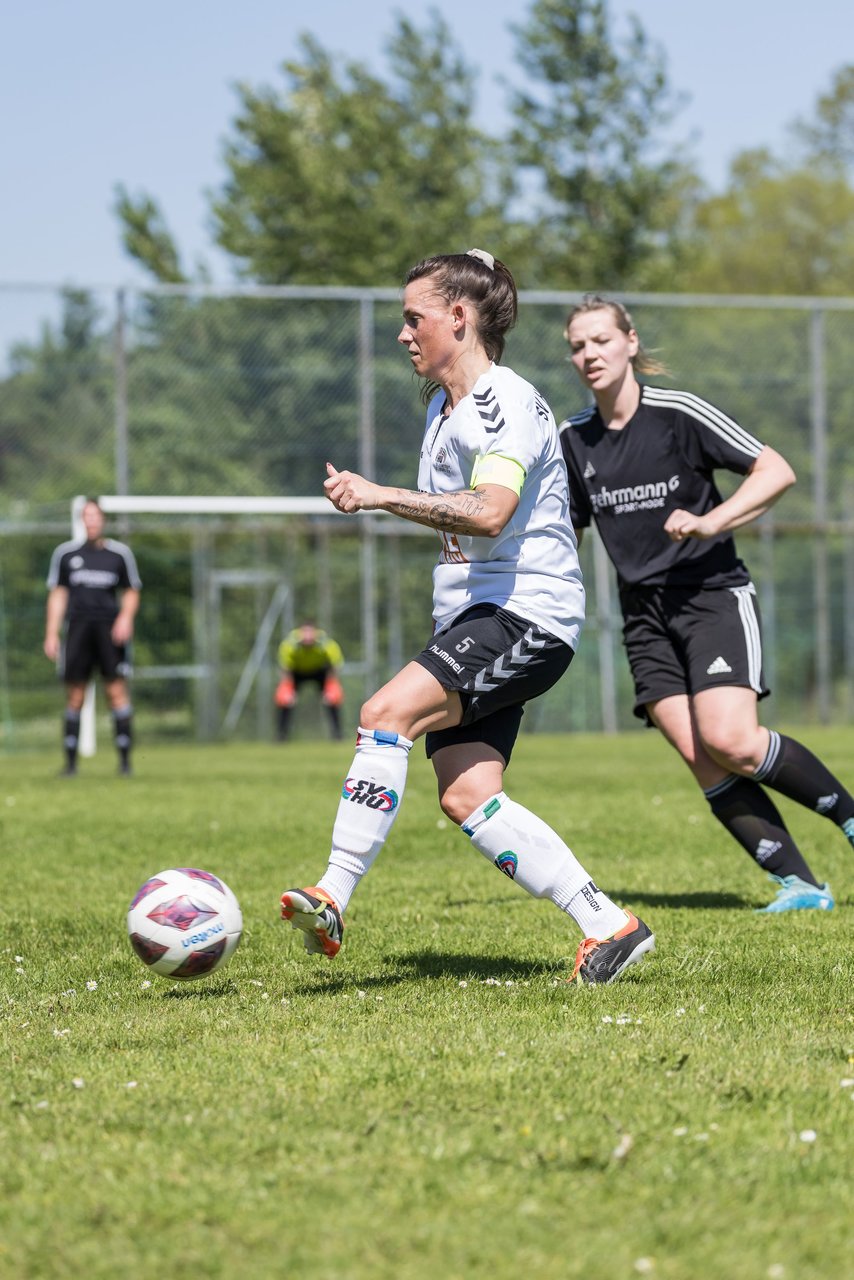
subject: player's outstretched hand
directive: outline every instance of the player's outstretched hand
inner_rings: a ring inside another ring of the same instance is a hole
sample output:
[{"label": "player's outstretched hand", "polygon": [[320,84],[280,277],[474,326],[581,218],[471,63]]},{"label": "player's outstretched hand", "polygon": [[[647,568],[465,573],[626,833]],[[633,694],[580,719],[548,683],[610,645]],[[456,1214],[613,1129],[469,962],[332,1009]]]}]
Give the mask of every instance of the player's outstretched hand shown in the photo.
[{"label": "player's outstretched hand", "polygon": [[360,510],[375,510],[379,504],[380,487],[356,473],[348,471],[337,471],[331,463],[326,462],[328,477],[324,484],[324,490],[327,497],[339,511],[350,513]]}]

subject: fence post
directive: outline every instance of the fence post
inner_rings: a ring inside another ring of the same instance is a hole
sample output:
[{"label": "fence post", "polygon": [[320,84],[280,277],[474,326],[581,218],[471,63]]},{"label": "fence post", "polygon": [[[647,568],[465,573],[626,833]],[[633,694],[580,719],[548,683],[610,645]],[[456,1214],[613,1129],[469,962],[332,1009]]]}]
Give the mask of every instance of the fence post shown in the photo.
[{"label": "fence post", "polygon": [[600,678],[600,700],[603,732],[612,734],[617,732],[616,685],[614,642],[614,631],[615,627],[611,585],[611,572],[609,558],[597,530],[594,539],[593,551]]},{"label": "fence post", "polygon": [[823,310],[816,306],[810,314],[811,424],[813,463],[813,488],[815,535],[813,546],[816,671],[816,704],[819,723],[828,723],[830,718],[830,616],[827,534],[827,410],[825,355],[825,318]]},{"label": "fence post", "polygon": [[849,721],[854,715],[854,494],[846,487],[843,511],[844,520],[843,549],[845,669],[846,683],[846,716]]},{"label": "fence post", "polygon": [[[360,391],[359,472],[371,480],[376,479],[375,436],[375,401],[373,336],[374,314],[373,298],[363,296],[359,305],[359,369]],[[378,630],[376,580],[376,546],[375,517],[366,512],[360,518],[360,534],[362,639],[364,660],[365,695],[369,697],[376,687]]]},{"label": "fence post", "polygon": [[126,496],[129,492],[128,413],[128,389],[126,335],[126,304],[125,289],[119,288],[116,294],[116,314],[114,352],[115,374],[115,462],[116,494]]}]

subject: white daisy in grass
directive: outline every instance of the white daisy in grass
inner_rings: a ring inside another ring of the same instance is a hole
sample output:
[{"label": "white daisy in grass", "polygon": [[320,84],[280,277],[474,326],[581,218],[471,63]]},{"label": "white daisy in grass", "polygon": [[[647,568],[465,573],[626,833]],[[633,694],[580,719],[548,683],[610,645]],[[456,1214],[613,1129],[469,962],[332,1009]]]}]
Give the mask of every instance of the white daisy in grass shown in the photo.
[{"label": "white daisy in grass", "polygon": [[86,989],[90,991],[95,991],[98,987],[97,981],[93,980],[88,980],[86,983]]},{"label": "white daisy in grass", "polygon": [[633,1145],[633,1137],[629,1134],[623,1133],[612,1152],[612,1158],[618,1160],[624,1159],[629,1153]]}]

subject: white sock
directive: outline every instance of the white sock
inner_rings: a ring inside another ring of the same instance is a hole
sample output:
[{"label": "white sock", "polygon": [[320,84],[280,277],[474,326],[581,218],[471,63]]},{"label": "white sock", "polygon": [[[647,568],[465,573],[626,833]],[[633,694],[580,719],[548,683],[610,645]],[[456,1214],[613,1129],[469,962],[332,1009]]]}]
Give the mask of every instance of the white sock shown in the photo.
[{"label": "white sock", "polygon": [[483,855],[534,897],[548,898],[576,921],[585,936],[600,940],[609,937],[627,923],[626,913],[597,888],[588,874],[561,838],[541,819],[511,799],[502,791],[493,796],[462,824],[462,828]]},{"label": "white sock", "polygon": [[328,892],[343,913],[360,880],[369,869],[386,840],[399,810],[405,787],[409,752],[413,744],[401,735],[385,731],[358,728],[356,753],[349,774],[344,783],[332,835],[332,848],[327,870],[316,885]]}]

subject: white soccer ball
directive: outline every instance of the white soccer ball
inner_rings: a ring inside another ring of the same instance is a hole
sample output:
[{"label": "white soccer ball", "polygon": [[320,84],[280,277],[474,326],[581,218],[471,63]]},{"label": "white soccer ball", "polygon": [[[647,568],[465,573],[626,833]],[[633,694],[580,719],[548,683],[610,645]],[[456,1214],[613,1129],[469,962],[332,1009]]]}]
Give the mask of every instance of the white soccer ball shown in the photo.
[{"label": "white soccer ball", "polygon": [[139,888],[128,909],[127,924],[131,944],[137,956],[150,970],[173,979],[188,980],[208,975],[225,965],[237,947],[242,934],[242,913],[235,895],[221,879],[209,872],[194,868],[174,868],[165,870],[150,878]]}]

